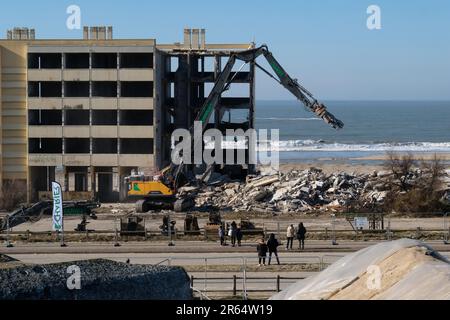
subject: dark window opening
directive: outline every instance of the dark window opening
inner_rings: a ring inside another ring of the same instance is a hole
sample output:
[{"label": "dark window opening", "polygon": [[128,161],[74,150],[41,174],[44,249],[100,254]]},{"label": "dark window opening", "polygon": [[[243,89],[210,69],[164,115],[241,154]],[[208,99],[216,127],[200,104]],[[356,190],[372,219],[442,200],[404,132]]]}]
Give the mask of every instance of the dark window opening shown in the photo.
[{"label": "dark window opening", "polygon": [[135,82],[121,82],[121,97],[153,97],[153,82],[142,81],[139,81]]},{"label": "dark window opening", "polygon": [[61,125],[62,123],[62,111],[60,110],[29,110],[28,113],[28,124],[31,125]]},{"label": "dark window opening", "polygon": [[153,154],[153,139],[120,139],[120,153],[123,154]]},{"label": "dark window opening", "polygon": [[65,141],[65,153],[68,154],[89,154],[90,152],[90,139],[86,138],[85,139],[81,138],[66,138]]},{"label": "dark window opening", "polygon": [[28,68],[31,69],[61,69],[62,65],[61,60],[62,54],[60,53],[29,53],[28,56]]},{"label": "dark window opening", "polygon": [[30,137],[28,146],[29,148],[29,153],[32,154],[58,154],[62,153],[62,139],[54,138],[31,138]]},{"label": "dark window opening", "polygon": [[153,54],[151,53],[124,53],[120,54],[120,68],[153,68]]},{"label": "dark window opening", "polygon": [[93,53],[92,56],[92,68],[111,69],[117,69],[117,54],[115,53]]},{"label": "dark window opening", "polygon": [[89,97],[89,82],[64,82],[64,93],[65,97]]},{"label": "dark window opening", "polygon": [[61,82],[28,82],[28,97],[42,97],[46,98],[61,97],[62,95],[62,87]]},{"label": "dark window opening", "polygon": [[92,96],[95,97],[117,97],[117,82],[109,81],[107,82],[92,82]]},{"label": "dark window opening", "polygon": [[84,192],[88,191],[87,181],[88,183],[87,177],[87,173],[75,173],[74,176],[75,188],[75,192]]},{"label": "dark window opening", "polygon": [[153,125],[153,111],[151,110],[121,110],[120,113],[120,125],[132,126],[136,125],[137,126]]},{"label": "dark window opening", "polygon": [[103,138],[99,138],[97,139],[93,139],[93,153],[96,154],[117,154],[118,150],[118,143],[117,139]]},{"label": "dark window opening", "polygon": [[92,124],[95,125],[117,125],[117,110],[93,110],[92,113]]},{"label": "dark window opening", "polygon": [[39,82],[28,82],[28,97],[39,97]]},{"label": "dark window opening", "polygon": [[90,123],[90,114],[89,110],[65,110],[65,125],[89,125]]},{"label": "dark window opening", "polygon": [[68,69],[88,69],[89,67],[89,53],[66,53],[65,56],[65,68]]}]

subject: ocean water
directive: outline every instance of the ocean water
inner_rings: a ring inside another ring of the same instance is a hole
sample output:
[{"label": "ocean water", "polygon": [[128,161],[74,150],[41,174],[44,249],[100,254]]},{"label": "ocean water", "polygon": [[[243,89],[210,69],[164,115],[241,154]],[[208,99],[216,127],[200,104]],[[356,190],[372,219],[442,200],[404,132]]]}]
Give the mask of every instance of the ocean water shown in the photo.
[{"label": "ocean water", "polygon": [[[279,129],[280,135],[280,143],[270,145],[280,151],[281,162],[333,161],[337,160],[359,162],[358,158],[385,154],[387,151],[423,153],[450,153],[450,101],[325,101],[328,110],[344,123],[345,127],[340,130],[335,130],[313,114],[307,111],[299,101],[258,101],[256,108],[256,125],[258,129]],[[243,120],[242,114],[236,113],[232,115],[234,120]]]}]

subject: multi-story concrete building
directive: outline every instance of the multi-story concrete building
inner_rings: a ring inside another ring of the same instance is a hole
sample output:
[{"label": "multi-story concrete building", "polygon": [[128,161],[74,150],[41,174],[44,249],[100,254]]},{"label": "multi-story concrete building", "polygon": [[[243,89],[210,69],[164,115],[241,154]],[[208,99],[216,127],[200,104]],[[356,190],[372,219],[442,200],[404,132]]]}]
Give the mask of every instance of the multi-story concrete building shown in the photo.
[{"label": "multi-story concrete building", "polygon": [[[125,196],[126,188],[121,181],[134,169],[155,171],[167,165],[170,160],[171,132],[177,128],[189,128],[208,92],[207,85],[213,83],[221,69],[222,59],[228,57],[231,51],[247,49],[253,44],[229,45],[207,45],[205,39],[204,30],[186,30],[184,44],[157,45],[155,39],[132,40],[112,40],[112,28],[84,28],[84,40],[39,40],[34,38],[34,30],[18,29],[8,32],[8,40],[0,40],[0,181],[21,183],[27,190],[29,202],[48,196],[52,181],[59,181],[66,192],[66,199],[82,199],[98,197],[100,201],[115,201]],[[248,96],[239,98],[222,98],[223,110],[244,109],[249,111],[249,120],[240,124],[233,124],[229,121],[222,121],[223,113],[216,117],[216,127],[224,129],[228,127],[253,128],[254,92],[254,65],[236,76],[238,82],[248,84]],[[206,70],[205,62],[211,58],[211,70]]]}]

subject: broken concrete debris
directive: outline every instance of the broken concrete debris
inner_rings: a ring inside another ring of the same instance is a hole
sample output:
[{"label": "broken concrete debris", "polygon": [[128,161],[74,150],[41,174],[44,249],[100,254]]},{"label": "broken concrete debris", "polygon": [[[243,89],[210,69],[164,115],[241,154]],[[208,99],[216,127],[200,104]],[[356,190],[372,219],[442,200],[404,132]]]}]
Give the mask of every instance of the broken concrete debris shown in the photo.
[{"label": "broken concrete debris", "polygon": [[344,173],[325,174],[321,169],[313,168],[308,170],[298,171],[294,170],[286,173],[277,173],[273,175],[257,176],[249,176],[245,183],[233,181],[227,178],[222,178],[223,184],[213,183],[199,189],[196,199],[196,207],[209,206],[231,210],[236,212],[244,211],[286,213],[324,211],[343,211],[350,205],[358,201],[367,205],[382,205],[388,194],[387,181],[390,176],[389,172],[376,172],[364,174]]}]

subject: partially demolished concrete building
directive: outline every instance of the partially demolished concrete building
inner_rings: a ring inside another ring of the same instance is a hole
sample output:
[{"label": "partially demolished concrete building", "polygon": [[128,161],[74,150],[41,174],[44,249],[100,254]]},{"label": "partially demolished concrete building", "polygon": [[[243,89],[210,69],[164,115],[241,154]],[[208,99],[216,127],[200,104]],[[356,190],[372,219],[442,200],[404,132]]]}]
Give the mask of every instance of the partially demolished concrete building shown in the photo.
[{"label": "partially demolished concrete building", "polygon": [[[67,200],[95,198],[103,202],[113,202],[124,198],[127,191],[122,179],[134,170],[156,172],[170,163],[171,133],[178,128],[189,128],[231,52],[252,48],[254,44],[207,44],[204,29],[185,29],[183,43],[157,44],[156,39],[126,40],[114,40],[112,27],[85,27],[82,40],[36,40],[34,29],[18,28],[8,31],[6,40],[0,40],[0,116],[1,120],[0,143],[0,187],[13,183],[27,189],[27,201],[33,202],[49,196],[52,181],[61,182]],[[236,71],[235,82],[249,86],[244,97],[228,96],[221,99],[221,111],[216,113],[214,126],[220,129],[254,128],[254,65]],[[236,109],[244,109],[248,113],[247,120],[236,123],[226,113]]]}]

